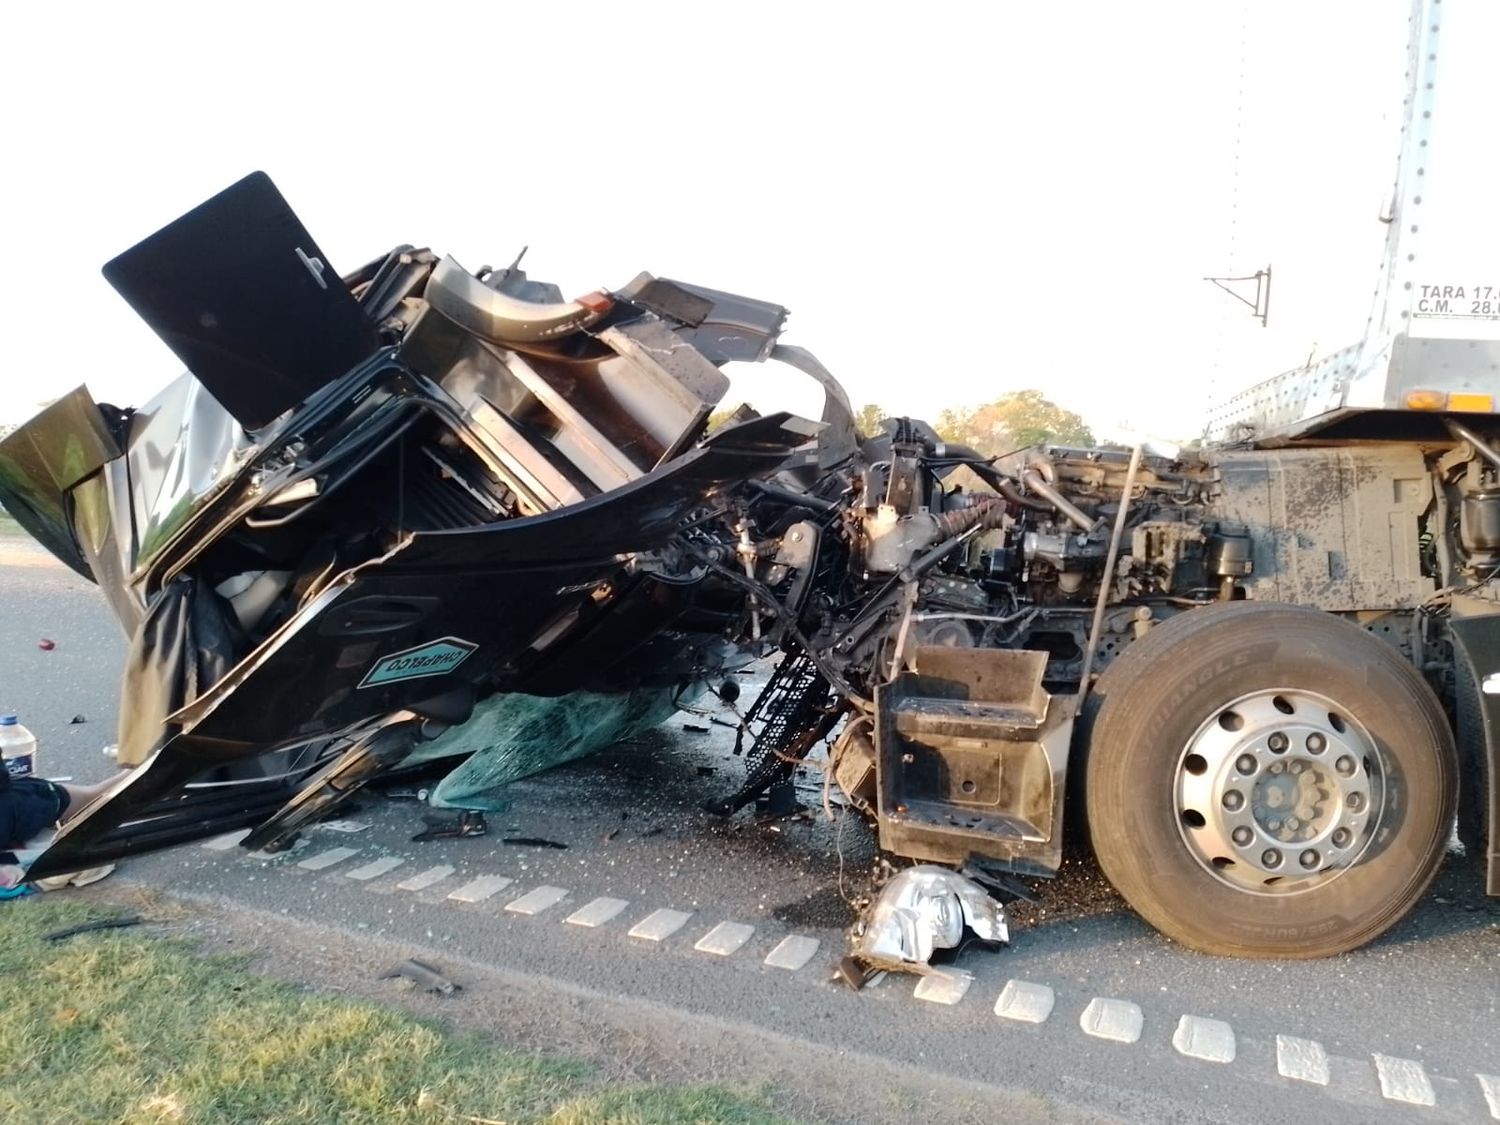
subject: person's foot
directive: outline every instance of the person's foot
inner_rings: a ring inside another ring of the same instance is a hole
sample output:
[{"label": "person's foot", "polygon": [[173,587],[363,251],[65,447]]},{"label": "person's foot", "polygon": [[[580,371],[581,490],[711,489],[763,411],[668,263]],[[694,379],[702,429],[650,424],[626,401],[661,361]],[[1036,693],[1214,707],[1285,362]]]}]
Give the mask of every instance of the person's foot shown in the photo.
[{"label": "person's foot", "polygon": [[115,870],[115,863],[89,868],[76,872],[34,880],[33,885],[38,889],[44,891],[53,891],[62,889],[68,886],[81,887],[102,880]]}]

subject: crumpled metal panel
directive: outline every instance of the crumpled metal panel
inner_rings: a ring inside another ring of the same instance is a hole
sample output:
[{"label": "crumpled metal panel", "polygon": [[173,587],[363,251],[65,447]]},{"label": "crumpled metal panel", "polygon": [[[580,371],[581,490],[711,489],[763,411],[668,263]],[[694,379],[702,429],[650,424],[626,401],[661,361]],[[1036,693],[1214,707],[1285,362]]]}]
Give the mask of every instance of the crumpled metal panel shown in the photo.
[{"label": "crumpled metal panel", "polygon": [[916,970],[928,964],[936,950],[954,948],[961,943],[965,926],[983,941],[1005,943],[1010,939],[1003,907],[978,884],[950,869],[929,865],[919,865],[901,872],[887,883],[870,908],[855,944],[855,954],[874,967]]}]

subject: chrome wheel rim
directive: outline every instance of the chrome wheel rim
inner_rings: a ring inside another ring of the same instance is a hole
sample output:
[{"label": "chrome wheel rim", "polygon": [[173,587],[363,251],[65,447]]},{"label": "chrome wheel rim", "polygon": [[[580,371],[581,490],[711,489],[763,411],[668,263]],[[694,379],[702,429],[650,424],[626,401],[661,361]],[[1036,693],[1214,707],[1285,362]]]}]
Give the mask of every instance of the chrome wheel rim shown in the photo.
[{"label": "chrome wheel rim", "polygon": [[1385,778],[1382,760],[1374,740],[1360,723],[1331,699],[1312,692],[1285,688],[1249,693],[1215,710],[1193,735],[1179,757],[1174,782],[1175,812],[1180,833],[1192,857],[1216,879],[1240,891],[1264,895],[1298,894],[1329,882],[1359,862],[1377,831],[1384,806]]}]

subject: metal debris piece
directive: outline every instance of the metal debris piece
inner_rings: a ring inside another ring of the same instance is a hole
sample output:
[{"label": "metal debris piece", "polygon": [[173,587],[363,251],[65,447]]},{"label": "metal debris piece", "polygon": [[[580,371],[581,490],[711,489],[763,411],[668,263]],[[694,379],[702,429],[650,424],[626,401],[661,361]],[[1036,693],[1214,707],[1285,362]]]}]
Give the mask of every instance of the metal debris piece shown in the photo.
[{"label": "metal debris piece", "polygon": [[682,729],[687,732],[702,734],[706,734],[710,732],[710,728],[705,726],[689,723],[684,723]]},{"label": "metal debris piece", "polygon": [[69,725],[75,725],[82,724],[87,722],[86,717],[82,714],[77,714],[69,721]]},{"label": "metal debris piece", "polygon": [[502,844],[545,848],[560,850],[567,850],[569,846],[564,843],[543,838],[518,836],[519,837],[506,837],[501,840]]},{"label": "metal debris piece", "polygon": [[954,871],[933,865],[918,865],[900,872],[885,885],[856,928],[854,956],[866,966],[911,972],[926,972],[935,950],[959,947],[966,927],[983,942],[1008,943],[1009,935],[1003,906],[974,881]]},{"label": "metal debris piece", "polygon": [[444,995],[451,995],[461,990],[461,986],[445,977],[437,968],[415,959],[409,959],[392,967],[380,975],[381,980],[400,978],[408,980],[424,991],[440,993]]},{"label": "metal debris piece", "polygon": [[56,646],[54,641],[49,638],[43,638],[39,639],[37,647],[44,651],[50,651],[54,650]]},{"label": "metal debris piece", "polygon": [[415,842],[424,842],[433,839],[475,837],[484,836],[487,832],[487,824],[483,810],[462,810],[456,819],[428,815],[423,817],[424,830],[410,838]]},{"label": "metal debris piece", "polygon": [[42,935],[43,941],[56,942],[82,933],[131,927],[141,924],[143,920],[140,915],[130,914],[112,918],[95,920],[48,932]]}]

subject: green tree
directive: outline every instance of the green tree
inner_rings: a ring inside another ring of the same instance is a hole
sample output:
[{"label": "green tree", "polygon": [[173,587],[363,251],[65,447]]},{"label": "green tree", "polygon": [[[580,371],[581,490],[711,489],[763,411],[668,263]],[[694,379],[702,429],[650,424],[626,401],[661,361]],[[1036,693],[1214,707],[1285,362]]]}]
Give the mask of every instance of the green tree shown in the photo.
[{"label": "green tree", "polygon": [[999,454],[1035,445],[1052,444],[1089,446],[1095,442],[1092,432],[1081,416],[1050,401],[1039,390],[1028,389],[1009,392],[982,406],[944,409],[939,415],[934,427],[945,441],[968,445],[987,455]]},{"label": "green tree", "polygon": [[855,427],[860,436],[866,438],[884,433],[884,421],[888,416],[885,410],[877,404],[869,403],[859,408],[854,417]]}]

